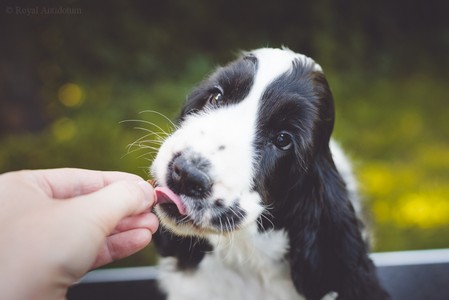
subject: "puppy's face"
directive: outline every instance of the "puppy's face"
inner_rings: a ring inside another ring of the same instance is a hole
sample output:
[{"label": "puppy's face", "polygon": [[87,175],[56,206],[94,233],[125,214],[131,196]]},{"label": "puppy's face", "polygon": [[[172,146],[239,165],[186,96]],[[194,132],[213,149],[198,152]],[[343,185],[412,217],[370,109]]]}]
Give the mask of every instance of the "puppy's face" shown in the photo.
[{"label": "puppy's face", "polygon": [[322,142],[327,143],[333,123],[333,109],[331,101],[324,101],[321,94],[329,92],[320,68],[312,59],[288,50],[270,49],[261,49],[248,53],[225,67],[219,69],[196,88],[188,98],[181,115],[179,128],[164,141],[153,163],[151,172],[158,183],[157,191],[159,203],[155,209],[165,226],[181,235],[201,235],[211,233],[224,233],[255,224],[264,212],[274,205],[277,198],[288,192],[286,183],[293,169],[307,170],[307,161],[312,159],[314,149]]}]

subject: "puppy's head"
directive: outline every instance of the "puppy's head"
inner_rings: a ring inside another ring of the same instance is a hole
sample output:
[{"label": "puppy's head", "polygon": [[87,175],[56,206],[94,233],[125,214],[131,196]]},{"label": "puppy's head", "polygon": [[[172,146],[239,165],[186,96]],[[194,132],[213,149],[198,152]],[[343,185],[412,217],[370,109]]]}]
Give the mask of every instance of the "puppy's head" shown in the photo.
[{"label": "puppy's head", "polygon": [[327,147],[332,129],[334,116],[332,97],[320,66],[311,59],[286,49],[259,49],[242,55],[239,59],[219,69],[205,80],[190,94],[180,116],[180,124],[176,131],[164,141],[152,166],[152,173],[159,186],[157,190],[159,202],[156,211],[164,225],[176,233],[183,235],[201,235],[211,233],[224,233],[248,226],[261,220],[261,216],[275,205],[278,198],[286,197],[292,184],[290,177],[306,172],[311,161],[322,149]]}]

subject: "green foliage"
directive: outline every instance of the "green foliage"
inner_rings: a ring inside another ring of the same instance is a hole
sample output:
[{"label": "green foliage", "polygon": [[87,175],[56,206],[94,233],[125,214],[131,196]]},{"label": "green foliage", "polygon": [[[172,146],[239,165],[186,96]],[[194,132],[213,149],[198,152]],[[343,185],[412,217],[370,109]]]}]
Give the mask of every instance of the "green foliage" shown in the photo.
[{"label": "green foliage", "polygon": [[[93,82],[77,82],[65,83],[60,87],[56,87],[48,93],[49,108],[57,117],[40,132],[17,135],[6,135],[1,139],[0,156],[0,173],[13,170],[28,169],[71,167],[106,170],[116,170],[134,173],[145,178],[150,178],[149,167],[160,140],[173,130],[173,123],[188,92],[212,67],[207,60],[196,58],[189,62],[183,78],[174,81],[166,80],[156,82],[151,85],[117,82],[107,82],[100,80]],[[156,260],[153,248],[149,247],[127,259],[112,264],[107,267],[115,267],[148,264],[154,264]],[[62,101],[60,89],[68,85],[76,88],[68,91],[71,101]]]},{"label": "green foliage", "polygon": [[361,192],[374,224],[375,241],[374,249],[378,251],[447,247],[449,240],[445,238],[449,232],[449,189],[447,185],[449,178],[449,125],[445,119],[447,88],[444,81],[438,78],[423,77],[419,74],[398,77],[392,76],[375,80],[363,78],[353,79],[333,74],[329,77],[334,90],[338,114],[335,135],[352,154],[356,164],[356,174],[360,181]]}]

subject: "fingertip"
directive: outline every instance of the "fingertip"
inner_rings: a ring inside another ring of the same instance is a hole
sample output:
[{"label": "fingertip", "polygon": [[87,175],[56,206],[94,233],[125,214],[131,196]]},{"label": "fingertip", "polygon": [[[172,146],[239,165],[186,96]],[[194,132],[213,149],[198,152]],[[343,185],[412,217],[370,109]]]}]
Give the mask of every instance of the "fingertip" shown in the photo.
[{"label": "fingertip", "polygon": [[150,224],[149,228],[152,234],[153,234],[158,230],[159,226],[159,220],[157,216],[155,214],[151,213],[150,214],[149,216],[150,220]]},{"label": "fingertip", "polygon": [[156,198],[154,190],[151,184],[150,185],[147,181],[141,180],[139,180],[138,183],[139,187],[140,187],[144,194],[144,199],[146,204],[150,207],[154,205],[156,201]]},{"label": "fingertip", "polygon": [[91,267],[91,269],[99,267],[112,262],[113,261],[127,257],[139,251],[148,246],[151,241],[153,235],[151,231],[145,228],[137,228],[126,232],[122,232],[109,236],[99,251],[97,257],[95,261]]},{"label": "fingertip", "polygon": [[127,217],[121,220],[112,233],[113,234],[130,230],[138,228],[145,228],[154,233],[156,232],[159,226],[159,220],[157,216],[151,212],[147,211],[143,213],[138,215],[136,215]]},{"label": "fingertip", "polygon": [[135,230],[134,243],[136,249],[140,250],[147,246],[148,246],[152,239],[153,234],[150,230],[141,228]]}]

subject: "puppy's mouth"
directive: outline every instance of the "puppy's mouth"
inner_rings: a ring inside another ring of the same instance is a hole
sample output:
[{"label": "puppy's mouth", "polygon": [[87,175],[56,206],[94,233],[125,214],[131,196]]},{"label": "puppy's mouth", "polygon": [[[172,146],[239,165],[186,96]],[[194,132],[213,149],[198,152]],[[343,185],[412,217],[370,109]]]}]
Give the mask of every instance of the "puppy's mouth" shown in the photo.
[{"label": "puppy's mouth", "polygon": [[204,233],[208,229],[202,225],[201,218],[196,220],[194,211],[187,212],[186,199],[182,199],[183,196],[177,194],[168,187],[159,187],[159,186],[154,189],[156,194],[157,204],[156,212],[160,218],[162,223],[178,233],[184,235],[188,235]]},{"label": "puppy's mouth", "polygon": [[162,186],[156,186],[155,190],[157,201],[156,212],[160,218],[162,223],[175,232],[182,235],[202,235],[206,233],[217,234],[224,234],[238,229],[246,217],[246,213],[237,202],[228,207],[223,204],[221,200],[215,201],[200,199],[193,199],[176,193],[168,187]]},{"label": "puppy's mouth", "polygon": [[180,216],[185,216],[187,215],[186,208],[180,196],[174,193],[172,190],[167,187],[156,187],[155,190],[157,198],[157,203],[166,207],[166,211],[167,210],[173,213],[179,213]]}]

